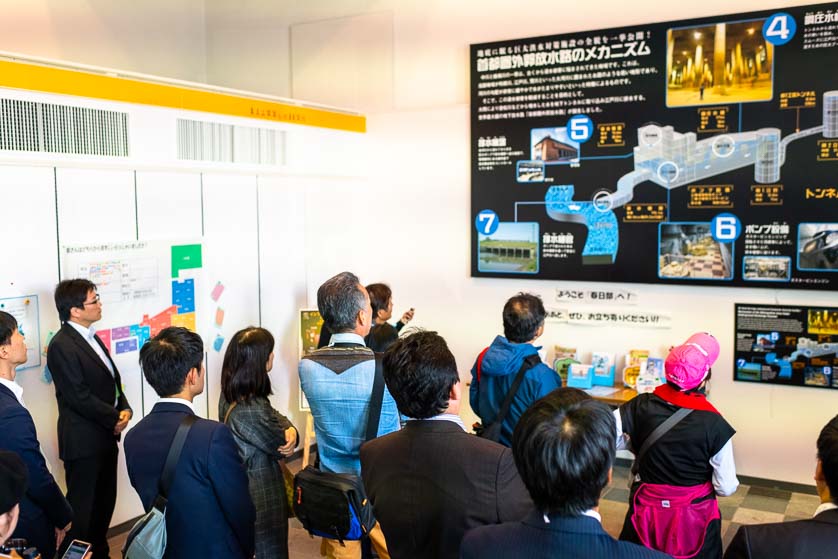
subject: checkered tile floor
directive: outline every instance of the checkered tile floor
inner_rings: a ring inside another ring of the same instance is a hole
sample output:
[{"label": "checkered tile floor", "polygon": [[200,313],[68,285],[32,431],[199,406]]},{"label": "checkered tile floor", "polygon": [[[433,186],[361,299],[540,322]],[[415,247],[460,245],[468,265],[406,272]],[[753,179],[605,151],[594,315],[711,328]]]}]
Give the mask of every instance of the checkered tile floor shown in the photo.
[{"label": "checkered tile floor", "polygon": [[695,278],[727,278],[729,275],[725,268],[720,251],[714,247],[708,247],[708,256],[697,257],[693,256],[687,260],[687,264],[690,271],[690,277]]},{"label": "checkered tile floor", "polygon": [[[819,503],[818,496],[756,486],[741,485],[733,496],[719,498],[720,508],[722,516],[722,531],[725,549],[740,525],[749,524],[788,521],[811,518]],[[629,474],[629,467],[615,466],[612,485],[606,491],[600,503],[600,511],[605,529],[615,538],[619,536],[628,506],[628,495],[627,481]],[[289,547],[290,557],[297,559],[319,559],[319,539],[311,539],[297,520],[291,519],[289,529]],[[127,533],[111,539],[111,558],[116,559],[120,556],[119,551]],[[299,462],[291,464],[292,470],[299,468]]]}]

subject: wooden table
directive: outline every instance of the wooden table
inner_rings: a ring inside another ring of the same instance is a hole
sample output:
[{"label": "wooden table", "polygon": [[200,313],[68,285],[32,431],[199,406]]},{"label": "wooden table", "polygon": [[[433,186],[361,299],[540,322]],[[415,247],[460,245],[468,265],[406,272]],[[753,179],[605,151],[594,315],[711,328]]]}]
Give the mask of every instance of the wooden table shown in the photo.
[{"label": "wooden table", "polygon": [[637,392],[635,389],[627,388],[621,385],[613,387],[616,391],[610,394],[599,396],[592,393],[593,399],[603,402],[612,407],[616,408],[637,396]]}]

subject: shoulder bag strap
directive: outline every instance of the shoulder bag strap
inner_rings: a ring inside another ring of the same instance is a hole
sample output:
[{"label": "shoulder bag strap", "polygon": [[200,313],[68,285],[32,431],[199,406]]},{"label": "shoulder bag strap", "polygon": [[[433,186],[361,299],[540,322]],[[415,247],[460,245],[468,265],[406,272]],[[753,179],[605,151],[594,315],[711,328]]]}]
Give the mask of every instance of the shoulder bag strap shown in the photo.
[{"label": "shoulder bag strap", "polygon": [[365,442],[376,438],[380,421],[380,416],[382,408],[385,383],[383,378],[382,359],[382,354],[375,352],[375,373],[373,387],[371,395]]},{"label": "shoulder bag strap", "polygon": [[160,501],[164,509],[174,477],[176,467],[182,452],[183,447],[189,431],[194,423],[198,420],[194,414],[188,414],[181,422],[175,435],[167,456],[159,484],[158,496],[154,506],[156,506]]},{"label": "shoulder bag strap", "polygon": [[227,411],[223,420],[223,424],[227,424],[230,416],[234,408],[237,406],[238,402],[236,401],[231,404]]},{"label": "shoulder bag strap", "polygon": [[632,476],[630,481],[632,483],[638,472],[640,461],[645,455],[650,447],[694,410],[687,408],[679,408],[675,413],[653,430],[653,431],[641,446],[634,460],[631,471]]},{"label": "shoulder bag strap", "polygon": [[494,423],[502,423],[505,419],[509,411],[511,404],[517,393],[522,382],[526,372],[537,365],[541,361],[537,353],[526,357],[519,370],[514,381],[501,405]]}]

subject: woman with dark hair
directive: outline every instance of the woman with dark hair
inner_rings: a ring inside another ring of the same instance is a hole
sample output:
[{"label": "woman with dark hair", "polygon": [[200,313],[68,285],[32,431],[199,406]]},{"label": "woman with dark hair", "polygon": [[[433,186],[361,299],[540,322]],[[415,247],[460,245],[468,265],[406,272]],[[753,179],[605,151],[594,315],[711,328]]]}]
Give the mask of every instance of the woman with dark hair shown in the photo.
[{"label": "woman with dark hair", "polygon": [[292,454],[298,439],[297,431],[290,421],[271,406],[268,396],[272,394],[269,374],[273,364],[274,337],[264,328],[250,327],[237,332],[231,339],[223,360],[221,383],[222,395],[219,401],[219,417],[230,428],[239,447],[249,477],[249,490],[256,509],[256,559],[288,558],[288,523],[289,513],[283,474],[280,461]]},{"label": "woman with dark hair", "polygon": [[383,352],[398,339],[399,332],[414,317],[414,309],[412,308],[405,312],[395,326],[386,321],[392,318],[393,305],[392,292],[388,285],[381,283],[375,283],[366,286],[371,305],[373,317],[373,325],[365,340],[366,345],[375,352]]}]

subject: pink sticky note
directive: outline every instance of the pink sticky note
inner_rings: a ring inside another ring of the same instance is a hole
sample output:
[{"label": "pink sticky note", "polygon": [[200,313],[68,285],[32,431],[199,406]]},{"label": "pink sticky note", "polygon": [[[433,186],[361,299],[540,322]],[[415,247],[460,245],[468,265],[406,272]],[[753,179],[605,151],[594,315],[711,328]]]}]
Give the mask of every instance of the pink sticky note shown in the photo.
[{"label": "pink sticky note", "polygon": [[216,312],[215,320],[215,324],[219,327],[223,325],[225,311],[223,309],[219,307]]},{"label": "pink sticky note", "polygon": [[105,347],[110,351],[111,345],[111,330],[110,329],[106,330],[100,330],[95,333],[100,339]]},{"label": "pink sticky note", "polygon": [[221,282],[217,282],[211,293],[211,299],[216,302],[217,302],[224,290],[224,286]]}]

